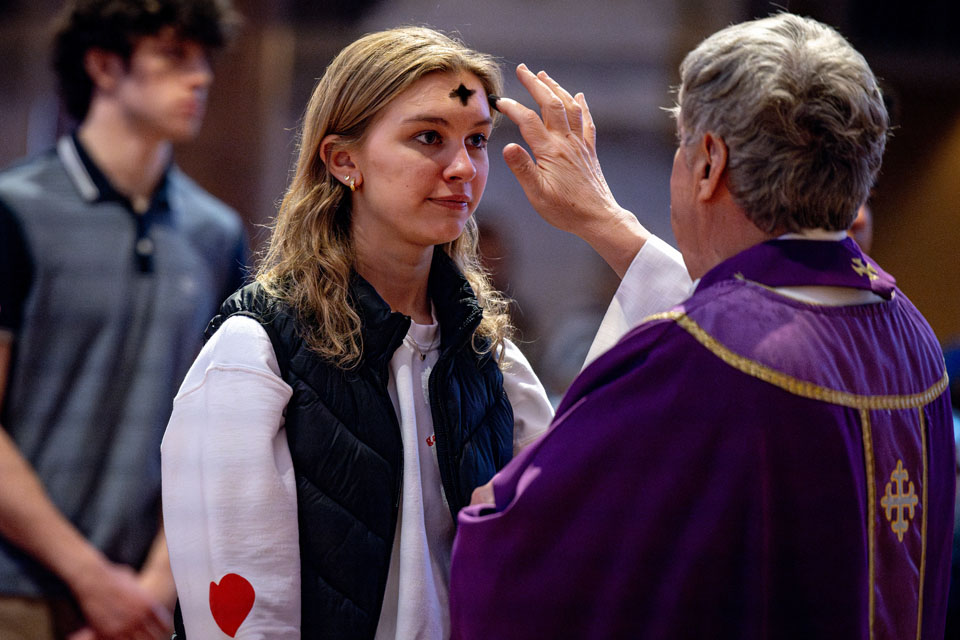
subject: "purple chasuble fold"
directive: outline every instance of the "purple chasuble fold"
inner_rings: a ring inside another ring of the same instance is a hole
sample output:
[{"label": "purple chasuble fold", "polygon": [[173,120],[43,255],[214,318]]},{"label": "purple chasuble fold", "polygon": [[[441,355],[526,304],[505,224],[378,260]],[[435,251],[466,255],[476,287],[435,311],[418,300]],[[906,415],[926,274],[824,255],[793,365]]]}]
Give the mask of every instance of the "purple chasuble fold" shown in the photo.
[{"label": "purple chasuble fold", "polygon": [[[885,272],[851,241],[778,240],[757,245],[720,264],[703,277],[692,297],[676,308],[647,320],[584,371],[563,399],[551,430],[494,478],[495,508],[468,507],[461,512],[453,554],[450,593],[453,637],[458,640],[528,638],[942,638],[952,542],[954,482],[953,436],[946,375],[938,342],[924,319]],[[836,286],[871,290],[884,299],[872,305],[828,306],[800,302],[777,293],[773,287]]]}]

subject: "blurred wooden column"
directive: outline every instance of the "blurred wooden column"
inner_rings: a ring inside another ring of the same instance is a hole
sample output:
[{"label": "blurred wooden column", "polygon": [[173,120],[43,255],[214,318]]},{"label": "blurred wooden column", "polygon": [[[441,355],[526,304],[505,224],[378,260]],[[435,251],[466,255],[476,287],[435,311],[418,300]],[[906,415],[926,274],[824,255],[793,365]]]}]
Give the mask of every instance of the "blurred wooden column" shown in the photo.
[{"label": "blurred wooden column", "polygon": [[57,129],[58,105],[55,82],[51,69],[49,48],[52,18],[60,8],[59,0],[22,0],[6,3],[0,2],[0,58],[4,61],[0,73],[0,168],[31,152],[35,152],[47,147],[54,141]]},{"label": "blurred wooden column", "polygon": [[287,17],[290,0],[277,0],[267,3],[250,0],[239,0],[234,3],[244,16],[244,23],[237,41],[221,54],[215,64],[216,79],[211,93],[204,127],[196,140],[177,150],[177,162],[204,187],[237,209],[246,221],[253,245],[257,248],[266,237],[260,226],[275,214],[275,205],[284,190],[292,157],[295,116],[291,122],[291,102],[295,57],[295,35]]}]

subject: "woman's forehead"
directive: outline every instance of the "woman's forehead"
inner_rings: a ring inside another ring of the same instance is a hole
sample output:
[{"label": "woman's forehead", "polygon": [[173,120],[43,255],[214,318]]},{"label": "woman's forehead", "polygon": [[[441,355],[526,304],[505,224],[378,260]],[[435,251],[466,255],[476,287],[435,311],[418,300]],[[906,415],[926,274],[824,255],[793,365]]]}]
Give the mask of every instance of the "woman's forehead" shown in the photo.
[{"label": "woman's forehead", "polygon": [[435,72],[425,75],[399,95],[393,102],[400,106],[414,107],[419,104],[429,104],[435,107],[446,107],[475,108],[487,104],[486,91],[481,80],[475,74],[465,71],[458,72]]}]

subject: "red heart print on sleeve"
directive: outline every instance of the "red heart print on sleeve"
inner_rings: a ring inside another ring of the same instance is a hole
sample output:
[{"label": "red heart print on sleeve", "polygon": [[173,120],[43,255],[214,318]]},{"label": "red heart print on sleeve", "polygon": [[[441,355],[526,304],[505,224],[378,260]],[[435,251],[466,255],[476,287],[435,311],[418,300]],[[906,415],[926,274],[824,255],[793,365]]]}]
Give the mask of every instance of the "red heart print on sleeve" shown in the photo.
[{"label": "red heart print on sleeve", "polygon": [[218,585],[215,581],[210,583],[209,596],[210,608],[213,618],[221,630],[231,638],[235,637],[237,631],[251,610],[255,599],[255,590],[248,580],[237,574],[230,573],[223,576]]}]

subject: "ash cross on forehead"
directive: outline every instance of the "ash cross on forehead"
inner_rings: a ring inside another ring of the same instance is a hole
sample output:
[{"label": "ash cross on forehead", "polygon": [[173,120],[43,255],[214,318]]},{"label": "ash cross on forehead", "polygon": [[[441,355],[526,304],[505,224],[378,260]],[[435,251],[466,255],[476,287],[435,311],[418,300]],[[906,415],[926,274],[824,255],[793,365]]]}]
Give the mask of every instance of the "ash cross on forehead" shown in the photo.
[{"label": "ash cross on forehead", "polygon": [[450,98],[459,98],[463,106],[466,106],[470,97],[476,93],[476,90],[469,90],[461,83],[457,89],[451,91],[449,95]]}]

